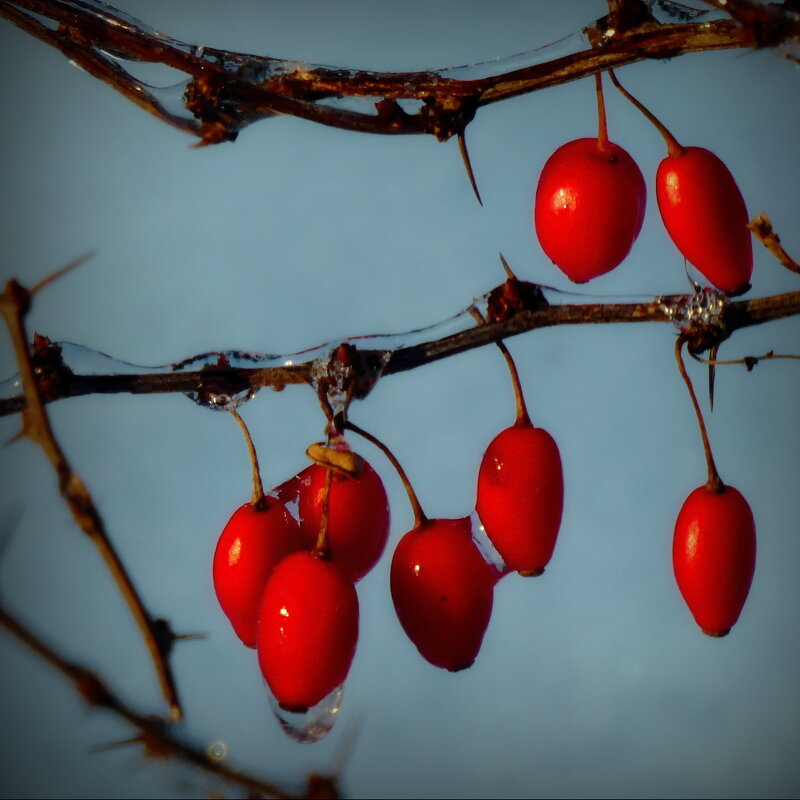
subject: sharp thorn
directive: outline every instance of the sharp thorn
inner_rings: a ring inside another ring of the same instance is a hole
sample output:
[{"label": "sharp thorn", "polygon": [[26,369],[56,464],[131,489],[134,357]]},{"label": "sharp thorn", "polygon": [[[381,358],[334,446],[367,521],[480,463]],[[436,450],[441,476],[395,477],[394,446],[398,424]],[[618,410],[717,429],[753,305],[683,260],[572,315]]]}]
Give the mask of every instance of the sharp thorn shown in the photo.
[{"label": "sharp thorn", "polygon": [[501,251],[499,255],[500,260],[508,279],[515,280],[516,276],[510,267]]},{"label": "sharp thorn", "polygon": [[66,265],[47,277],[38,282],[34,287],[29,290],[30,295],[33,296],[48,285],[52,283],[66,274],[84,263],[96,254],[92,251],[81,256]]},{"label": "sharp thorn", "polygon": [[483,206],[483,204],[473,171],[469,155],[463,129],[457,135],[459,147],[462,158],[467,174],[476,197],[480,205]]}]

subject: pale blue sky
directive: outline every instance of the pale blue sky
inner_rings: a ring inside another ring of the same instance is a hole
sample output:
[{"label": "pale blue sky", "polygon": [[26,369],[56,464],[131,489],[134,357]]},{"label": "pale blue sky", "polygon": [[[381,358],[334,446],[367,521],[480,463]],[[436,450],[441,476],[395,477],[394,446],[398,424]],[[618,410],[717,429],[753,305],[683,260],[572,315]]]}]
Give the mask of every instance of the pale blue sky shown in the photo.
[{"label": "pale blue sky", "polygon": [[[397,624],[387,586],[392,546],[413,522],[400,482],[375,448],[353,441],[384,478],[392,509],[391,545],[374,571],[360,583],[361,633],[340,720],[328,739],[311,747],[289,742],[272,719],[254,654],[241,647],[216,604],[210,579],[211,555],[222,525],[250,493],[244,445],[233,421],[178,396],[101,396],[72,399],[51,407],[56,434],[88,485],[150,608],[182,631],[207,631],[209,640],[179,645],[174,662],[194,742],[226,741],[232,762],[286,782],[329,767],[352,726],[361,725],[342,785],[352,797],[627,796],[795,796],[800,788],[800,694],[797,689],[800,534],[798,369],[795,361],[720,369],[710,434],[720,473],[750,501],[758,529],[758,562],[749,601],[730,637],[716,641],[699,633],[674,584],[670,563],[673,522],[686,495],[705,480],[703,456],[691,406],[672,359],[674,331],[664,324],[547,330],[511,339],[533,418],[559,442],[565,473],[565,513],[555,555],[543,578],[502,580],[481,654],[470,671],[449,675],[424,662]],[[97,251],[90,262],[37,297],[29,328],[137,363],[162,364],[209,350],[237,348],[285,354],[350,335],[405,331],[445,319],[500,282],[499,249],[523,278],[573,289],[545,257],[532,232],[531,205],[538,172],[556,146],[596,132],[593,81],[570,84],[482,109],[467,134],[485,208],[474,202],[453,140],[359,135],[282,117],[251,126],[234,143],[201,149],[17,30],[0,26],[3,282],[14,275],[29,286],[83,252]],[[157,2],[118,0],[123,9],[178,38],[219,47],[344,66],[391,70],[451,66],[513,54],[557,40],[605,13],[606,3]],[[2,525],[22,514],[0,565],[0,590],[6,603],[70,656],[100,669],[122,696],[144,711],[161,712],[160,698],[141,643],[96,554],[71,522],[43,456],[27,441],[0,450]],[[711,148],[728,164],[752,214],[767,211],[790,252],[800,254],[797,68],[768,53],[709,53],[626,67],[619,75],[683,142]],[[207,796],[209,784],[184,768],[143,762],[132,748],[91,755],[90,748],[128,735],[128,727],[100,713],[88,714],[64,680],[3,635],[0,768],[2,796]],[[490,347],[383,380],[351,417],[390,444],[409,473],[428,516],[462,516],[473,508],[477,466],[489,440],[513,420],[513,399],[503,359]],[[626,262],[585,290],[604,294],[656,294],[686,290],[682,261],[662,229],[652,187],[664,142],[634,108],[608,90],[609,136],[633,155],[647,180],[649,206],[641,235]],[[305,465],[305,446],[321,437],[323,420],[311,391],[292,386],[282,393],[263,391],[243,409],[259,450],[265,484],[278,484]],[[735,335],[722,356],[799,351],[800,320],[794,318]],[[799,281],[756,246],[753,296],[796,289]],[[0,336],[1,378],[15,371],[7,336]],[[19,422],[0,419],[0,440],[11,437]],[[690,367],[701,388],[706,374]]]}]

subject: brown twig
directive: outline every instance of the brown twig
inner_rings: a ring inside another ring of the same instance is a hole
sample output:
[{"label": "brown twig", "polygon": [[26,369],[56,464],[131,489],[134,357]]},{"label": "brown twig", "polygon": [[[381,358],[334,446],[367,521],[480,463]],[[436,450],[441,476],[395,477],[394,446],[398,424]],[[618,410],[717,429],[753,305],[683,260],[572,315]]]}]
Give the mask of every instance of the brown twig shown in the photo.
[{"label": "brown twig", "polygon": [[[378,378],[410,370],[526,332],[560,325],[603,324],[650,322],[672,322],[670,308],[678,306],[692,295],[678,294],[664,296],[640,303],[578,304],[551,305],[518,312],[506,319],[391,351],[383,350],[354,350],[358,358],[354,361],[356,372],[365,369],[371,373],[356,397],[364,397]],[[91,394],[130,393],[140,394],[197,392],[212,385],[216,392],[234,394],[242,391],[243,386],[255,390],[265,387],[282,388],[289,384],[312,383],[316,360],[311,360],[288,367],[251,368],[217,367],[189,372],[161,373],[76,375],[58,358],[54,364],[43,370],[38,380],[49,388],[42,401],[46,403],[65,398]],[[730,301],[726,308],[726,330],[729,335],[739,329],[800,314],[800,291],[747,300]],[[26,407],[24,394],[0,400],[0,416],[18,413]],[[354,343],[360,339],[355,337],[347,341]]]},{"label": "brown twig", "polygon": [[774,232],[771,221],[767,215],[762,212],[755,217],[749,222],[748,226],[753,234],[764,246],[784,267],[793,272],[800,274],[800,264],[789,256],[781,243],[780,237]]},{"label": "brown twig", "polygon": [[[71,681],[78,694],[93,708],[101,708],[110,711],[125,720],[138,730],[139,734],[128,741],[142,743],[147,754],[157,757],[171,757],[198,768],[217,778],[245,789],[254,795],[288,799],[312,796],[310,791],[302,795],[293,794],[275,785],[228,766],[208,755],[206,751],[182,741],[173,735],[168,724],[163,718],[139,713],[117,697],[107,683],[94,672],[83,666],[68,660],[47,644],[0,605],[0,625],[27,647]],[[309,778],[309,789],[313,788],[312,781],[321,777],[312,774]]]},{"label": "brown twig", "polygon": [[[608,16],[587,28],[596,47],[519,69],[504,71],[500,60],[497,74],[472,81],[451,77],[447,69],[405,73],[392,73],[303,65],[290,61],[183,44],[140,23],[114,16],[113,9],[59,0],[0,0],[0,15],[29,34],[60,50],[72,61],[166,123],[199,137],[203,145],[235,140],[239,130],[253,122],[279,114],[288,114],[334,127],[381,134],[430,134],[441,140],[460,135],[479,107],[643,60],[671,58],[688,53],[779,44],[800,39],[800,24],[794,17],[766,5],[731,0],[723,8],[736,18],[684,24],[660,24],[646,14],[620,14],[634,4],[616,3],[620,26],[610,35]],[[135,79],[108,52],[130,59],[166,65],[189,75],[184,101],[187,113],[180,116],[167,111],[148,87]],[[341,97],[369,97],[364,113],[324,105],[324,99]],[[410,114],[397,103],[404,98],[423,101],[419,110]],[[54,30],[23,9],[58,23]]]},{"label": "brown twig", "polygon": [[737,359],[719,360],[714,358],[706,359],[696,354],[691,354],[694,359],[699,362],[710,366],[729,365],[744,365],[749,372],[762,360],[774,360],[783,359],[800,360],[800,355],[796,354],[777,354],[772,351],[769,351],[759,356],[745,356]]},{"label": "brown twig", "polygon": [[32,362],[24,320],[32,301],[31,293],[17,282],[11,279],[0,296],[0,310],[10,333],[23,384],[26,403],[22,413],[22,435],[28,438],[42,449],[55,471],[59,482],[59,488],[76,522],[98,550],[138,625],[156,670],[163,694],[167,702],[170,719],[177,720],[183,717],[177,690],[164,643],[163,631],[158,630],[156,622],[147,610],[132,580],[105,530],[103,522],[83,481],[72,469],[56,440],[47,415]]}]

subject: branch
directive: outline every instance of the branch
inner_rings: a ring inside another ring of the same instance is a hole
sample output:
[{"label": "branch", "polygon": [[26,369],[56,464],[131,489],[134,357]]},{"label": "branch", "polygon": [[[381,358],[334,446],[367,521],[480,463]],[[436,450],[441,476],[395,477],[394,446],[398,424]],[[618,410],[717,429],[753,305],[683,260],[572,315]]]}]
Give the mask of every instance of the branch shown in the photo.
[{"label": "branch", "polygon": [[[10,614],[4,607],[0,604],[0,624],[22,643],[72,682],[75,689],[91,708],[105,709],[124,719],[140,732],[129,742],[141,742],[147,755],[153,757],[171,757],[202,770],[215,777],[247,790],[250,796],[265,796],[288,800],[295,798],[316,796],[339,797],[334,778],[315,774],[308,775],[308,791],[299,795],[285,790],[275,785],[228,766],[211,756],[204,750],[184,742],[173,735],[166,721],[158,716],[144,715],[134,710],[117,697],[102,678],[84,666],[67,660]],[[329,793],[324,795],[313,793],[323,782]]]},{"label": "branch", "polygon": [[[800,41],[800,17],[783,6],[738,0],[713,3],[733,18],[706,22],[659,23],[650,15],[645,4],[632,0],[610,2],[611,13],[584,29],[592,48],[518,69],[511,69],[512,58],[479,65],[494,74],[475,79],[463,78],[473,67],[398,73],[346,69],[228,51],[180,42],[96,0],[0,0],[0,15],[24,31],[61,51],[66,57],[166,123],[197,136],[204,145],[234,140],[241,129],[255,121],[284,113],[327,125],[355,131],[385,134],[431,134],[441,141],[463,133],[479,107],[648,59],[666,59],[694,52],[770,46]],[[126,71],[119,59],[163,64],[188,74],[183,100],[187,115],[169,113],[159,101],[155,90]],[[354,111],[334,105],[340,98],[363,98],[365,111]],[[531,51],[531,60],[540,62],[546,47]],[[417,101],[418,108],[407,110],[397,101]],[[41,17],[51,20],[55,29],[39,21]]]},{"label": "branch", "polygon": [[75,473],[55,439],[44,405],[40,387],[40,376],[35,368],[29,351],[24,319],[30,308],[32,293],[13,280],[8,282],[0,297],[0,310],[10,333],[24,388],[24,407],[22,411],[22,429],[18,435],[27,437],[42,449],[58,476],[59,488],[76,522],[98,550],[138,625],[155,667],[163,694],[168,704],[170,718],[177,721],[183,716],[174,679],[168,660],[169,651],[175,638],[165,620],[155,620],[147,610],[132,580],[107,534],[102,520],[82,479]]},{"label": "branch", "polygon": [[[538,285],[511,279],[483,297],[490,307],[490,323],[396,349],[359,349],[358,344],[380,342],[382,336],[356,337],[343,340],[350,344],[348,366],[358,384],[353,396],[362,400],[381,377],[413,369],[529,331],[561,325],[655,322],[671,322],[687,334],[692,353],[698,353],[731,336],[736,330],[800,314],[800,291],[746,300],[731,301],[715,293],[665,295],[643,303],[576,304],[548,305]],[[194,371],[129,374],[75,374],[61,356],[61,345],[38,336],[33,356],[43,403],[89,394],[132,393],[189,393],[199,396],[202,405],[227,409],[233,397],[249,398],[261,387],[281,389],[290,384],[313,384],[321,380],[321,370],[328,368],[335,343],[312,350],[319,355],[291,365],[247,368],[229,366],[228,355],[219,352],[216,364]],[[0,400],[0,416],[17,413],[27,408],[24,394]],[[710,297],[719,304],[714,322],[691,315]],[[191,358],[173,367],[207,358],[208,354]],[[468,310],[455,316],[468,316]],[[513,287],[509,303],[509,286]]]}]

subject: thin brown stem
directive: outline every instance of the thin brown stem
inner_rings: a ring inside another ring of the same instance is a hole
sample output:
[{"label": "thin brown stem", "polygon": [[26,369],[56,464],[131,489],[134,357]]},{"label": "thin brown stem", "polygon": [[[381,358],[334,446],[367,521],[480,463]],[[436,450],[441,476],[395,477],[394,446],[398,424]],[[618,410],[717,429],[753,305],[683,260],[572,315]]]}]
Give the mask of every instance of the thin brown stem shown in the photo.
[{"label": "thin brown stem", "polygon": [[414,528],[418,528],[428,521],[407,474],[389,447],[376,437],[349,421],[345,424],[347,428],[373,444],[381,450],[390,462],[396,471],[407,493],[414,517]]},{"label": "thin brown stem", "polygon": [[597,102],[598,118],[598,148],[600,152],[605,153],[609,152],[610,150],[607,126],[607,122],[602,83],[602,73],[595,73],[595,82]]},{"label": "thin brown stem", "polygon": [[140,734],[128,741],[141,743],[147,753],[172,757],[202,770],[210,775],[261,796],[291,799],[299,796],[270,783],[249,775],[212,758],[203,750],[174,737],[162,718],[137,712],[121,700],[98,674],[79,664],[69,661],[30,630],[0,605],[0,624],[19,641],[72,682],[77,692],[93,708],[103,708],[117,715],[139,730]]},{"label": "thin brown stem", "polygon": [[330,547],[328,533],[330,506],[330,496],[334,470],[326,467],[326,472],[320,528],[313,552],[318,557],[322,559],[328,559],[330,556]]},{"label": "thin brown stem", "polygon": [[675,355],[679,371],[687,387],[696,414],[702,440],[704,452],[707,464],[708,475],[706,488],[715,493],[720,493],[724,491],[725,487],[716,469],[704,420],[691,380],[687,372],[682,356],[682,352],[685,342],[684,336],[679,336],[676,341],[675,350]]},{"label": "thin brown stem", "polygon": [[142,599],[106,531],[101,517],[84,482],[73,470],[57,441],[51,427],[33,367],[24,320],[31,303],[31,293],[14,280],[8,282],[0,297],[0,310],[10,333],[23,384],[26,402],[22,415],[22,434],[40,447],[50,462],[58,478],[59,488],[76,522],[97,549],[118,587],[139,628],[154,665],[163,693],[168,705],[170,719],[177,720],[183,716],[175,682],[167,656],[160,643],[156,622],[147,610]]},{"label": "thin brown stem", "polygon": [[713,358],[706,359],[696,354],[691,354],[694,359],[699,362],[710,366],[731,365],[743,365],[750,371],[759,362],[763,360],[774,360],[783,359],[800,360],[800,355],[796,354],[777,354],[772,351],[769,351],[759,356],[745,356],[737,359],[721,360]]},{"label": "thin brown stem", "polygon": [[797,274],[800,274],[800,264],[789,256],[782,244],[779,236],[774,232],[772,223],[768,216],[762,212],[749,222],[748,226],[752,233],[773,256],[787,269]]},{"label": "thin brown stem", "polygon": [[[516,413],[515,425],[518,427],[528,426],[532,426],[525,400],[520,378],[519,373],[514,360],[505,344],[502,340],[497,340],[495,343],[503,355],[509,368],[515,397]],[[470,310],[471,315],[475,318],[479,325],[483,325],[487,324],[485,319],[478,309],[473,306]]]},{"label": "thin brown stem", "polygon": [[259,508],[263,503],[265,496],[262,483],[256,449],[248,428],[244,421],[236,410],[231,409],[230,413],[237,423],[243,433],[247,446],[251,467],[253,489],[251,499],[251,505],[255,508]]},{"label": "thin brown stem", "polygon": [[664,139],[666,144],[669,156],[674,157],[679,155],[683,152],[683,148],[665,125],[645,106],[622,86],[619,82],[612,68],[608,72],[610,79],[615,86],[657,129]]}]

